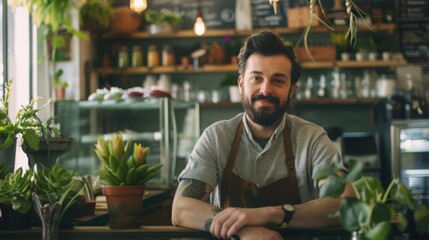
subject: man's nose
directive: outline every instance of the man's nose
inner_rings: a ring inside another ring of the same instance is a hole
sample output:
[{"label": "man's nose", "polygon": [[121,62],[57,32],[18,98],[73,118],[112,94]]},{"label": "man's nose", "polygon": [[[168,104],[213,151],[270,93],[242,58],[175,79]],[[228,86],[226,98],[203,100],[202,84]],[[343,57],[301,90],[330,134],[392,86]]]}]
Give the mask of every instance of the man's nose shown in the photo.
[{"label": "man's nose", "polygon": [[272,94],[272,86],[270,82],[271,81],[265,80],[261,83],[260,88],[260,94],[262,94],[266,96],[267,96],[271,94]]}]

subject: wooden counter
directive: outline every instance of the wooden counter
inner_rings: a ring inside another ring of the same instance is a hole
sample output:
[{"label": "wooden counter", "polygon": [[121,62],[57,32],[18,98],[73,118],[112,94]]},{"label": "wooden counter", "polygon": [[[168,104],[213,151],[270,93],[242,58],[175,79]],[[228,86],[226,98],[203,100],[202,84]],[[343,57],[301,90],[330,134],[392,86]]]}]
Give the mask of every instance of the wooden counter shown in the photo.
[{"label": "wooden counter", "polygon": [[[137,229],[130,229],[122,230],[109,228],[108,221],[107,207],[102,196],[97,198],[96,210],[96,214],[92,216],[84,216],[77,219],[74,223],[74,228],[69,230],[60,230],[59,237],[60,240],[103,240],[107,239],[112,240],[121,239],[155,239],[159,240],[168,239],[216,239],[208,232],[179,227],[171,226],[171,204],[174,191],[170,190],[151,190],[144,196],[142,214],[141,227]],[[319,240],[328,240],[332,239],[339,240],[350,240],[350,234],[340,228],[331,228],[329,229],[274,229],[281,233],[287,240],[312,240],[316,238]],[[18,239],[19,240],[37,240],[41,239],[41,227],[37,226],[29,230],[11,231],[0,229],[0,240]]]},{"label": "wooden counter", "polygon": [[[91,227],[87,226],[83,227],[78,226],[71,230],[63,230],[59,232],[59,240],[90,240],[107,239],[111,240],[122,239],[157,239],[161,240],[166,239],[215,239],[209,232],[198,231],[190,229],[172,226],[143,226],[139,229],[119,230],[111,229],[106,226],[95,226]],[[340,240],[350,240],[350,234],[341,229],[333,228],[328,229],[284,229],[278,230],[286,240],[311,240],[315,239],[322,240],[327,240],[331,239]],[[41,228],[35,228],[25,231],[0,231],[0,240],[12,239],[29,240],[34,240],[41,239]]]}]

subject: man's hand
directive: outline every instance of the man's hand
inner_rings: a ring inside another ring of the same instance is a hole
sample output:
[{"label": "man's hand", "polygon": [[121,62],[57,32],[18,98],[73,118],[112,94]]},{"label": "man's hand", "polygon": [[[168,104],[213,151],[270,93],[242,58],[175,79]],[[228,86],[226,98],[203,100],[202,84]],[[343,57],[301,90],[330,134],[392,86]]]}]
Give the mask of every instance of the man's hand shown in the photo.
[{"label": "man's hand", "polygon": [[[210,232],[215,236],[219,238],[228,238],[236,234],[245,226],[262,226],[270,223],[271,217],[273,212],[273,207],[255,208],[234,208],[230,207],[225,209],[214,217],[211,225]],[[277,212],[281,212],[280,207]]]},{"label": "man's hand", "polygon": [[257,226],[245,226],[247,227],[243,227],[237,234],[240,238],[240,240],[281,240],[283,239],[281,235],[277,232],[263,227]]}]

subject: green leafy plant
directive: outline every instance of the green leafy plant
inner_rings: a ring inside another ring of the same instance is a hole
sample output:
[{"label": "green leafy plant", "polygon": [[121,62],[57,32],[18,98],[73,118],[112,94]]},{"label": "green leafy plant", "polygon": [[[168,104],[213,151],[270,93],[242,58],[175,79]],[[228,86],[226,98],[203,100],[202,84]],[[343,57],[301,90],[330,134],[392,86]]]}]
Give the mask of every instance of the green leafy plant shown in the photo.
[{"label": "green leafy plant", "polygon": [[375,42],[373,38],[368,36],[369,37],[363,37],[358,40],[356,44],[356,49],[361,52],[376,52],[378,48],[376,43]]},{"label": "green leafy plant", "polygon": [[147,156],[150,150],[149,147],[144,147],[140,144],[135,143],[134,146],[132,155],[127,155],[132,141],[124,142],[122,134],[118,133],[114,133],[112,141],[106,141],[100,136],[95,146],[95,151],[98,157],[102,162],[102,168],[98,172],[99,177],[102,184],[114,186],[137,185],[143,185],[158,174],[163,164],[157,164],[150,167],[146,160]]},{"label": "green leafy plant", "polygon": [[10,172],[11,170],[11,166],[9,166],[5,163],[0,163],[0,180],[5,178]]},{"label": "green leafy plant", "polygon": [[47,1],[43,0],[11,0],[10,3],[13,8],[20,6],[26,7],[33,17],[33,21],[37,26],[41,26],[44,28],[40,28],[44,31],[43,38],[48,42],[50,42],[50,49],[48,46],[48,54],[51,58],[52,70],[52,75],[55,75],[57,71],[56,67],[57,55],[57,50],[62,49],[66,46],[66,38],[72,38],[69,36],[75,36],[83,40],[88,40],[88,36],[78,29],[73,26],[72,21],[72,9],[79,9],[76,1],[72,0],[51,0]]},{"label": "green leafy plant", "polygon": [[162,23],[176,25],[174,24],[179,24],[182,22],[182,18],[180,16],[173,12],[168,10],[154,11],[156,10],[147,10],[144,14],[144,19],[147,23],[152,24],[160,24]]},{"label": "green leafy plant", "polygon": [[63,72],[64,74],[63,69],[58,69],[54,75],[54,85],[55,87],[66,88],[68,87],[68,83],[62,79],[63,74]]},{"label": "green leafy plant", "polygon": [[9,148],[13,143],[15,139],[16,135],[16,129],[14,124],[10,118],[8,114],[8,110],[10,94],[11,93],[12,81],[10,81],[5,83],[5,94],[4,98],[0,99],[0,108],[1,106],[0,113],[0,150],[3,149]]},{"label": "green leafy plant", "polygon": [[81,23],[82,23],[91,19],[98,23],[102,28],[108,28],[110,23],[110,17],[111,19],[113,9],[112,8],[112,1],[108,0],[109,1],[93,0],[86,0],[84,4],[81,6],[79,11],[81,19]]},{"label": "green leafy plant", "polygon": [[60,219],[66,210],[81,196],[80,192],[84,187],[84,183],[80,177],[76,174],[74,170],[67,170],[63,168],[57,163],[51,168],[44,167],[34,172],[34,182],[33,191],[39,198],[42,204],[48,203],[52,206],[58,202],[62,206],[61,210]]},{"label": "green leafy plant", "polygon": [[334,32],[330,34],[330,38],[333,45],[334,44],[340,52],[347,52],[349,47],[349,42],[344,32]]},{"label": "green leafy plant", "polygon": [[[359,232],[363,233],[365,238],[373,240],[384,239],[392,231],[390,223],[395,222],[400,231],[404,231],[407,227],[410,221],[415,221],[418,232],[422,233],[426,230],[429,224],[429,209],[426,205],[417,203],[414,199],[409,189],[396,178],[393,179],[386,190],[382,186],[380,182],[377,178],[366,176],[362,176],[363,166],[362,162],[355,160],[349,160],[349,172],[344,176],[339,176],[335,174],[341,167],[329,167],[322,169],[316,173],[315,180],[327,179],[320,189],[320,197],[329,197],[338,198],[344,190],[346,184],[351,184],[355,193],[355,197],[348,197],[342,200],[338,212],[334,215],[339,217],[344,228],[351,232]],[[407,219],[406,210],[412,211],[413,219]]]},{"label": "green leafy plant", "polygon": [[16,172],[7,174],[4,179],[0,179],[0,203],[8,204],[12,204],[12,209],[21,213],[27,213],[31,209],[32,205],[31,195],[32,193],[32,179],[33,173],[32,169],[30,169],[24,173],[22,168],[18,168]]},{"label": "green leafy plant", "polygon": [[55,131],[49,126],[52,120],[48,120],[44,122],[38,117],[37,113],[50,103],[50,99],[43,105],[39,107],[36,106],[38,102],[42,99],[41,97],[31,100],[30,103],[20,108],[17,113],[15,122],[12,121],[8,114],[8,106],[11,90],[12,80],[6,83],[5,92],[5,97],[0,100],[2,107],[0,111],[0,140],[3,139],[0,143],[0,149],[4,149],[10,147],[17,136],[22,134],[22,143],[27,147],[35,151],[39,149],[40,140],[39,137],[47,138],[49,137],[48,133]]}]

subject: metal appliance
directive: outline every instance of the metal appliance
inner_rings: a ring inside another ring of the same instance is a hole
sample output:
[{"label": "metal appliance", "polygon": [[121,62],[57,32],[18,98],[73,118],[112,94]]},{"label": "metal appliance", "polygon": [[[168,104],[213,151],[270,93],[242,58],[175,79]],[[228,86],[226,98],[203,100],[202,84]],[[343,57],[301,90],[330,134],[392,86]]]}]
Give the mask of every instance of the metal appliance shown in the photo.
[{"label": "metal appliance", "polygon": [[424,119],[420,120],[403,120],[393,121],[390,126],[391,138],[391,164],[393,177],[399,177],[402,182],[410,188],[414,196],[425,203],[429,204],[429,119]]},{"label": "metal appliance", "polygon": [[345,164],[347,165],[350,159],[355,159],[359,161],[363,162],[364,168],[364,174],[368,176],[372,176],[380,179],[380,158],[379,141],[379,137],[377,133],[367,132],[346,132],[342,134],[343,155],[343,159]]}]

